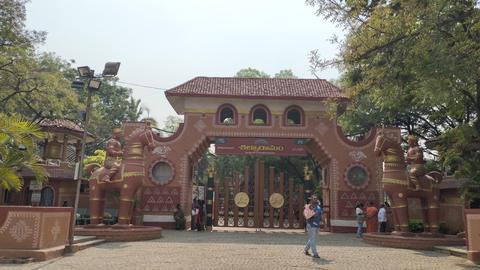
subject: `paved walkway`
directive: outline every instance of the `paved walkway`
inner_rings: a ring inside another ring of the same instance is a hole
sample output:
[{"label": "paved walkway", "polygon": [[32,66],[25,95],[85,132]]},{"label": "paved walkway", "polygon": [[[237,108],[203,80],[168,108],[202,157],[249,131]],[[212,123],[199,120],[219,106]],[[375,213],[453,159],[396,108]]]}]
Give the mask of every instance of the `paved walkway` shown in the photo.
[{"label": "paved walkway", "polygon": [[192,232],[164,231],[163,239],[141,242],[107,243],[81,251],[71,256],[59,258],[45,262],[33,263],[22,265],[0,265],[0,269],[102,269],[106,270],[127,269],[243,269],[346,269],[350,270],[363,269],[432,269],[436,270],[445,269],[480,269],[462,258],[451,256],[437,252],[384,248],[367,245],[351,234],[338,234],[320,233],[318,250],[322,259],[314,259],[303,254],[302,250],[306,235],[299,231],[291,232],[265,231],[256,233],[252,231],[230,232]]}]

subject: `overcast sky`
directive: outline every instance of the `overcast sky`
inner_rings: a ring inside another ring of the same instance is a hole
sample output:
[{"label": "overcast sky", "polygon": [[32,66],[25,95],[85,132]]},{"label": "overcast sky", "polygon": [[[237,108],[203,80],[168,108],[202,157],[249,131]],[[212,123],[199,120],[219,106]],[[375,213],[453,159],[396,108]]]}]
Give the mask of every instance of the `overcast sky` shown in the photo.
[{"label": "overcast sky", "polygon": [[[209,76],[232,77],[240,69],[250,67],[258,69],[272,75],[282,69],[291,69],[299,78],[313,78],[309,71],[308,54],[312,49],[319,49],[323,57],[333,57],[337,52],[337,48],[326,40],[334,34],[342,34],[333,24],[315,15],[315,9],[301,0],[185,0],[181,1],[167,0],[32,0],[27,6],[27,27],[32,30],[42,30],[48,32],[47,41],[39,50],[53,52],[65,59],[74,59],[78,66],[87,65],[100,72],[107,61],[121,61],[119,76],[120,81],[169,89],[197,76]],[[133,97],[142,99],[142,104],[150,109],[150,115],[162,124],[167,115],[176,115],[164,95],[163,91],[133,86],[128,86],[133,89]],[[339,73],[335,70],[328,70],[318,75],[323,78],[328,79],[337,78]]]}]

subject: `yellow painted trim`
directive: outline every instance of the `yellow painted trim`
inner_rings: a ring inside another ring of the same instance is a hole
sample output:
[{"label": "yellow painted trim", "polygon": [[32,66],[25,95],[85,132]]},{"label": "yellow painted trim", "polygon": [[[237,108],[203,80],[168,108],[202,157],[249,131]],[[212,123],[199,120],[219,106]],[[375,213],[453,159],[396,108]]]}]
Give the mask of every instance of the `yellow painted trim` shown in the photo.
[{"label": "yellow painted trim", "polygon": [[390,178],[383,178],[382,181],[382,183],[390,184],[394,184],[408,186],[408,182],[405,180],[396,179]]},{"label": "yellow painted trim", "polygon": [[396,206],[391,206],[391,208],[404,208],[408,206],[406,205],[400,205]]},{"label": "yellow painted trim", "polygon": [[198,113],[211,114],[215,114],[217,111],[217,109],[193,109],[191,108],[187,109],[187,107],[184,111],[184,113]]},{"label": "yellow painted trim", "polygon": [[123,174],[123,178],[131,177],[144,176],[146,175],[142,172],[128,172],[130,173],[125,173]]},{"label": "yellow painted trim", "polygon": [[94,201],[103,201],[106,199],[94,198],[89,198],[89,200]]},{"label": "yellow painted trim", "polygon": [[131,202],[133,202],[135,200],[133,199],[120,198],[120,201]]},{"label": "yellow painted trim", "polygon": [[[142,160],[144,159],[144,157],[136,156],[130,156],[132,157],[128,157],[127,159]],[[143,162],[142,165],[144,164]]]},{"label": "yellow painted trim", "polygon": [[118,217],[119,221],[120,219],[123,220],[128,220],[131,218],[129,217]]}]

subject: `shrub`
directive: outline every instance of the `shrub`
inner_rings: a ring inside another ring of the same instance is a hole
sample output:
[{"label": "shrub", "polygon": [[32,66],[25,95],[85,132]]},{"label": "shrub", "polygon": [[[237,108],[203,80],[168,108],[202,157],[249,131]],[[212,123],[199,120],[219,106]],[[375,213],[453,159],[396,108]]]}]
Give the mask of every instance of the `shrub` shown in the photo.
[{"label": "shrub", "polygon": [[415,233],[420,233],[424,231],[424,227],[423,222],[422,220],[410,220],[409,223],[409,231]]},{"label": "shrub", "polygon": [[440,222],[439,225],[439,232],[443,234],[448,234],[449,232],[449,230],[447,226],[446,222]]}]

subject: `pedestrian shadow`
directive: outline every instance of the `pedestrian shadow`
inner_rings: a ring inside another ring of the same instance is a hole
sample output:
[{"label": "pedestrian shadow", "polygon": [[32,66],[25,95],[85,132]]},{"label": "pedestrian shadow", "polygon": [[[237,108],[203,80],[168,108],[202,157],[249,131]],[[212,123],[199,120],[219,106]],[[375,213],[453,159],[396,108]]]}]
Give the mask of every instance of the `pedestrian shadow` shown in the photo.
[{"label": "pedestrian shadow", "polygon": [[314,264],[323,265],[334,264],[335,262],[336,261],[326,259],[321,257],[319,258],[312,258],[312,262],[316,263]]}]

